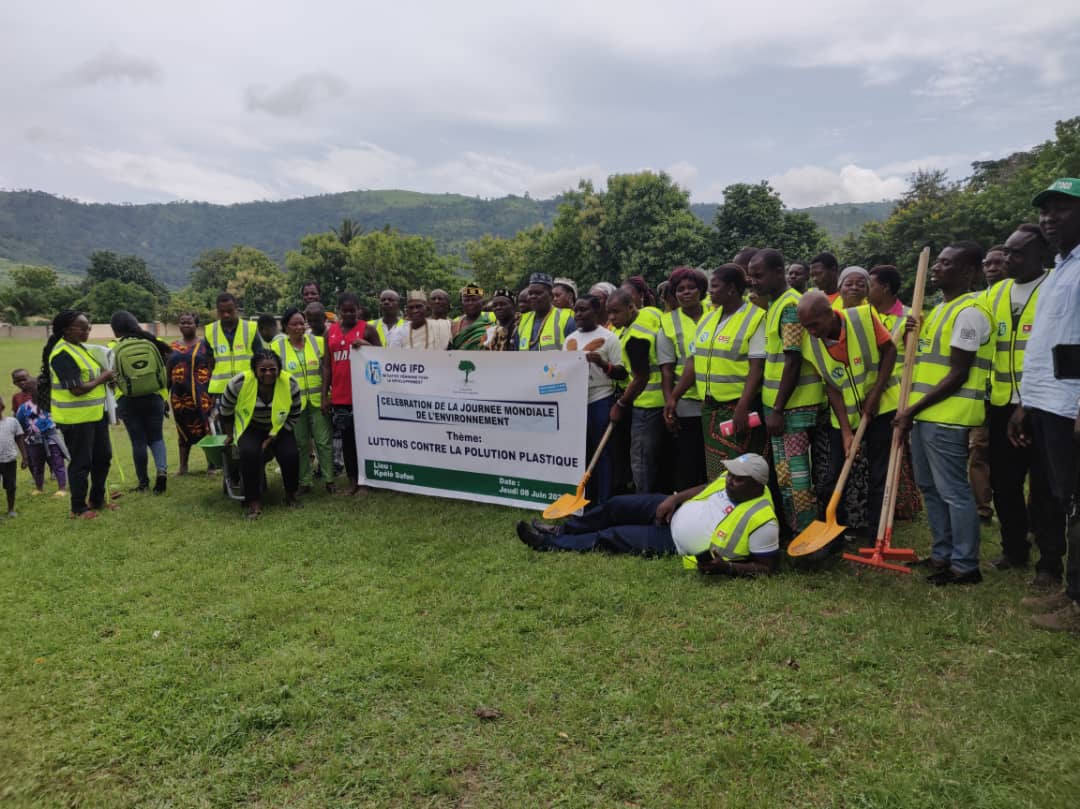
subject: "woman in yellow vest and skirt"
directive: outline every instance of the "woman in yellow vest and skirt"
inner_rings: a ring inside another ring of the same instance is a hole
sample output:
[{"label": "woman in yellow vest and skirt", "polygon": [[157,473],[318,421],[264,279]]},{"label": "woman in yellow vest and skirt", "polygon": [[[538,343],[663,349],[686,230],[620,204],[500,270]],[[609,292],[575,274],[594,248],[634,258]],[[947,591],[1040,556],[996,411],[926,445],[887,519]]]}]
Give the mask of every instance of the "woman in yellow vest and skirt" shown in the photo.
[{"label": "woman in yellow vest and skirt", "polygon": [[50,411],[65,440],[70,454],[68,470],[72,518],[93,519],[101,508],[115,509],[116,505],[106,502],[106,485],[112,454],[107,421],[105,413],[106,391],[105,384],[115,376],[111,369],[104,369],[83,344],[89,338],[90,324],[86,316],[76,310],[62,310],[52,321],[52,333],[43,350],[41,375],[38,381],[38,404],[41,409]]},{"label": "woman in yellow vest and skirt", "polygon": [[309,492],[313,484],[313,472],[311,460],[311,446],[313,446],[327,492],[335,494],[336,488],[333,479],[333,433],[330,416],[322,411],[322,364],[326,349],[325,339],[308,332],[306,317],[298,309],[289,307],[280,319],[284,334],[273,343],[273,349],[281,359],[284,370],[296,380],[300,389],[302,411],[293,428],[299,452],[299,481],[301,494]]},{"label": "woman in yellow vest and skirt", "polygon": [[261,515],[263,467],[273,457],[280,466],[288,506],[300,506],[296,496],[299,485],[299,454],[293,428],[302,411],[300,388],[296,380],[282,369],[280,357],[272,351],[260,349],[252,357],[250,370],[236,376],[228,383],[219,403],[221,418],[227,436],[226,447],[235,442],[239,451],[241,473],[248,519],[255,519]]}]

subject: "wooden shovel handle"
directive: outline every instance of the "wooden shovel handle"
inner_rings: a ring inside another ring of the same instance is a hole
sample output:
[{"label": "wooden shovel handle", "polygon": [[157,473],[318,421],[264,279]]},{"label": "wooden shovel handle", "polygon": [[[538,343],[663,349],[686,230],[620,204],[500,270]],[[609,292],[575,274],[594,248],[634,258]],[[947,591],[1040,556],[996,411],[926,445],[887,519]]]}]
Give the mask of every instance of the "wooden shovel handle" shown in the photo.
[{"label": "wooden shovel handle", "polygon": [[826,521],[835,521],[835,514],[848,479],[865,432],[871,419],[862,415],[854,437],[850,450],[846,458],[837,482],[826,509]]},{"label": "wooden shovel handle", "polygon": [[589,478],[607,443],[614,430],[615,423],[610,421],[595,451],[585,472],[582,483]]}]

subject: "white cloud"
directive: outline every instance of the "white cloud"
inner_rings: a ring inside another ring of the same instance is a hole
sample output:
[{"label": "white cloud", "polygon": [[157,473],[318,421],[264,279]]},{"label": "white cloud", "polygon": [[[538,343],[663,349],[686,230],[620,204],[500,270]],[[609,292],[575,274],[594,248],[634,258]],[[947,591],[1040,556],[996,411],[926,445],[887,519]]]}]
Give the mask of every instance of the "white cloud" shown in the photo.
[{"label": "white cloud", "polygon": [[441,164],[427,172],[420,185],[430,191],[452,189],[461,193],[492,197],[528,192],[535,197],[550,197],[577,186],[579,179],[590,179],[598,186],[605,181],[606,175],[598,165],[591,164],[562,167],[548,170],[502,157],[472,152],[468,152],[460,157]]},{"label": "white cloud", "polygon": [[77,86],[94,85],[114,81],[125,81],[135,84],[160,82],[164,71],[155,60],[126,54],[113,50],[101,52],[77,65],[62,76],[62,83]]},{"label": "white cloud", "polygon": [[364,188],[402,187],[399,182],[410,175],[416,166],[413,160],[370,143],[361,143],[351,148],[331,148],[322,159],[296,159],[281,161],[277,164],[278,171],[288,179],[301,183],[319,192],[328,193]]},{"label": "white cloud", "polygon": [[94,169],[111,182],[168,195],[180,199],[205,201],[224,204],[238,201],[276,198],[281,194],[259,182],[224,171],[208,168],[189,158],[179,157],[175,158],[118,151],[91,150],[83,151],[80,157],[82,162]]},{"label": "white cloud", "polygon": [[689,189],[695,184],[700,174],[698,168],[693,164],[687,161],[683,160],[675,163],[669,166],[664,170],[678,185],[684,189]]},{"label": "white cloud", "polygon": [[849,164],[837,171],[823,167],[810,165],[790,169],[769,179],[770,184],[779,192],[786,206],[796,208],[832,203],[877,201],[897,198],[907,189],[907,181],[903,176],[889,175],[883,176],[874,170]]},{"label": "white cloud", "polygon": [[262,85],[250,85],[245,92],[245,103],[248,110],[261,111],[276,116],[288,117],[301,115],[317,105],[340,98],[345,94],[348,85],[345,80],[336,75],[324,72],[318,72],[301,75],[273,90],[268,89]]}]

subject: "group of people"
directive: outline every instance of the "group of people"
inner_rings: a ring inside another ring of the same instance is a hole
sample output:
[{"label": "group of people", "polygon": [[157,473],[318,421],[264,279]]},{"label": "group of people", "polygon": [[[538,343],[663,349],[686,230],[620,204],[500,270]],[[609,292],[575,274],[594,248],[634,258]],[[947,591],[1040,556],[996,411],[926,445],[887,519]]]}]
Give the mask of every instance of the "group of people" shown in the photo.
[{"label": "group of people", "polygon": [[[366,321],[357,295],[343,291],[329,313],[316,283],[303,285],[300,301],[277,318],[243,319],[232,295],[222,292],[201,338],[194,313],[180,317],[181,338],[169,345],[142,330],[129,313],[119,311],[111,321],[116,339],[107,358],[86,347],[90,322],[78,311],[57,314],[37,381],[24,372],[16,382],[32,406],[34,460],[20,442],[39,490],[46,461],[62,483],[66,458],[72,517],[88,518],[113,505],[105,493],[110,460],[106,385],[131,438],[139,489],[165,492],[167,470],[161,424],[167,404],[174,414],[184,474],[192,445],[217,430],[234,446],[249,518],[261,515],[265,462],[278,460],[288,506],[297,507],[318,478],[330,493],[339,465],[349,479],[344,494],[361,494],[352,408],[350,349],[368,344],[410,350],[581,351],[589,364],[586,451],[591,457],[610,433],[586,492],[594,507],[565,524],[519,523],[518,536],[532,548],[683,554],[687,565],[708,573],[757,576],[777,570],[780,548],[821,516],[846,458],[854,454],[854,467],[839,511],[855,542],[877,537],[894,428],[905,434],[896,516],[910,519],[924,504],[933,538],[928,581],[939,586],[979,583],[980,516],[969,472],[971,434],[988,432],[990,488],[1000,524],[1002,553],[992,564],[997,569],[1027,567],[1034,543],[1038,557],[1028,605],[1045,612],[1034,620],[1048,629],[1080,629],[1080,520],[1068,520],[1076,488],[1075,440],[1080,381],[1068,377],[1069,347],[1080,344],[1080,180],[1064,178],[1034,198],[1040,224],[1023,224],[990,250],[966,240],[942,248],[930,272],[936,303],[915,319],[900,298],[902,276],[895,266],[841,267],[831,252],[789,264],[775,248],[746,248],[717,269],[677,268],[655,293],[641,277],[595,284],[583,295],[569,279],[535,273],[520,293],[468,284],[460,290],[461,315],[452,319],[446,291],[409,291],[404,300],[391,289],[379,294],[379,318]],[[906,334],[917,331],[912,395],[902,404],[899,393]],[[157,471],[152,490],[147,468],[149,452]]]}]

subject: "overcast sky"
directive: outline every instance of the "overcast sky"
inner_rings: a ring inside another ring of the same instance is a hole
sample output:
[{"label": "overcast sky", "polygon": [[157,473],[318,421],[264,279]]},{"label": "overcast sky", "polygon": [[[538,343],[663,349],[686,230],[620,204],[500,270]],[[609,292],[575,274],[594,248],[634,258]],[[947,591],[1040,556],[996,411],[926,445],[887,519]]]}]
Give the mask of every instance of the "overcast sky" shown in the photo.
[{"label": "overcast sky", "polygon": [[536,5],[495,2],[381,2],[190,0],[184,3],[7,1],[0,13],[0,187],[39,189],[88,201],[141,202],[186,199],[224,203],[360,189],[398,188],[496,197],[510,193],[549,197],[588,177],[601,185],[608,174],[645,169],[666,170],[699,201],[719,201],[726,184],[769,179],[789,206],[895,198],[914,168],[947,168],[956,179],[966,175],[970,161],[999,157],[1050,138],[1055,120],[1080,114],[1080,0],[884,0],[641,2],[634,0],[551,0]]}]

